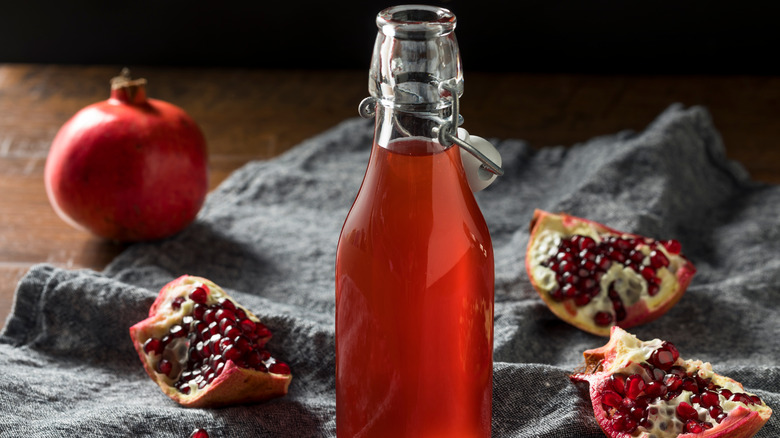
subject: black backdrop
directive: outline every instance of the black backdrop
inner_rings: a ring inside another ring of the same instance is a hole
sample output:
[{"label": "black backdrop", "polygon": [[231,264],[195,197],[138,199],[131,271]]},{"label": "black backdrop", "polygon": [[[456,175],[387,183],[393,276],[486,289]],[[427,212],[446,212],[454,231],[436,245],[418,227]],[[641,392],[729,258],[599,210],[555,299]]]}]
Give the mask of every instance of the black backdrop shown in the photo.
[{"label": "black backdrop", "polygon": [[[337,2],[237,0],[218,1],[148,0],[101,1],[77,0],[1,0],[0,5],[0,62],[190,66],[215,66],[285,68],[367,69],[375,32],[374,15],[393,2],[372,0]],[[780,74],[780,67],[775,66],[780,44],[777,1],[631,0],[452,0],[426,2],[450,8],[459,17],[457,32],[466,71],[572,72],[580,73],[722,73]]]}]

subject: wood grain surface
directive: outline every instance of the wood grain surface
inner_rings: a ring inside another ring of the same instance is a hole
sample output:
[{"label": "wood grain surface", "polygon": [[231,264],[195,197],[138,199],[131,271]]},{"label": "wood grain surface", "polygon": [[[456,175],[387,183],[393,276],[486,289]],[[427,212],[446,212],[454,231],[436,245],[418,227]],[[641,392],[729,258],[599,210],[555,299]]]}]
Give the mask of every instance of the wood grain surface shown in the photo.
[{"label": "wood grain surface", "polygon": [[[670,104],[703,105],[709,109],[725,143],[729,157],[741,162],[756,180],[780,184],[780,76],[641,76],[492,74],[467,72],[462,112],[469,132],[485,137],[523,139],[536,147],[577,144],[594,136],[614,133],[623,130],[641,130]],[[49,205],[43,183],[43,172],[49,146],[59,127],[83,106],[108,98],[110,78],[117,74],[121,66],[79,66],[0,64],[0,326],[10,311],[17,281],[35,264],[46,263],[69,269],[102,269],[126,246],[102,240],[61,222]],[[234,170],[249,161],[269,159],[346,118],[357,116],[357,105],[367,94],[367,71],[299,71],[228,69],[181,69],[137,67],[132,74],[148,79],[147,94],[182,107],[202,126],[210,152],[210,185],[212,189]]]}]

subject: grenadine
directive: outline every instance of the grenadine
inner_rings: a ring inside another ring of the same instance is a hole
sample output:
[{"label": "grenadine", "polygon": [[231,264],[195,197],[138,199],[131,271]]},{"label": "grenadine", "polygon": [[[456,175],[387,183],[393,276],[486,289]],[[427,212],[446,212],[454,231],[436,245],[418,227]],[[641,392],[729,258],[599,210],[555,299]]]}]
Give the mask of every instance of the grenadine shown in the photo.
[{"label": "grenadine", "polygon": [[289,366],[273,357],[264,347],[272,333],[257,317],[226,294],[219,286],[204,278],[185,275],[164,286],[149,311],[149,317],[129,328],[132,341],[147,373],[171,399],[187,407],[208,407],[265,400],[286,394],[292,378]]},{"label": "grenadine", "polygon": [[744,438],[752,437],[768,420],[773,412],[759,397],[744,390],[741,384],[732,379],[714,373],[710,364],[697,360],[683,360],[673,343],[656,339],[644,342],[619,327],[612,327],[610,341],[602,347],[584,351],[585,363],[584,370],[571,376],[574,382],[589,382],[589,392],[596,419],[606,435],[611,438],[637,438],[693,437]]},{"label": "grenadine", "polygon": [[84,107],[62,126],[53,141],[45,166],[45,184],[50,203],[59,216],[73,226],[87,230],[101,237],[119,241],[136,241],[160,239],[176,233],[192,222],[202,206],[208,189],[206,141],[193,119],[180,108],[164,101],[146,98],[145,79],[132,80],[125,69],[123,74],[112,79],[110,99]]},{"label": "grenadine", "polygon": [[679,301],[696,271],[691,262],[682,255],[680,243],[675,240],[659,241],[646,237],[618,231],[589,220],[564,214],[554,214],[536,209],[531,225],[531,232],[526,254],[526,268],[532,285],[553,313],[563,320],[585,331],[602,336],[609,336],[611,326],[631,327],[654,320],[663,314]]}]

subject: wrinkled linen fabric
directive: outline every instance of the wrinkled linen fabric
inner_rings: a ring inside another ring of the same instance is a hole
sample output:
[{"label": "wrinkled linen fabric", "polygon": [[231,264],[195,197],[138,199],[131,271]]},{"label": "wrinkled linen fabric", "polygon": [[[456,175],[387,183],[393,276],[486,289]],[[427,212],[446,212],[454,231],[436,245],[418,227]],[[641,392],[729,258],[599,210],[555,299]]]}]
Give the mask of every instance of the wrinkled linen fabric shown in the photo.
[{"label": "wrinkled linen fabric", "polygon": [[[353,118],[274,159],[246,164],[210,194],[198,220],[179,235],[160,242],[131,245],[102,272],[60,269],[49,265],[34,266],[18,285],[14,306],[0,340],[0,437],[119,436],[186,437],[196,427],[205,427],[213,437],[335,437],[334,326],[334,266],[338,233],[360,185],[370,151],[374,122]],[[548,311],[530,284],[524,266],[529,222],[535,208],[585,217],[622,230],[663,239],[677,239],[699,270],[681,301],[658,321],[629,330],[642,339],[660,338],[675,342],[684,357],[710,361],[716,371],[739,380],[777,411],[757,437],[780,437],[780,317],[780,187],[753,181],[741,166],[727,159],[721,139],[706,109],[673,105],[642,132],[619,132],[569,147],[532,148],[520,140],[496,140],[507,173],[476,197],[490,227],[496,258],[493,437],[582,438],[603,436],[592,414],[586,385],[575,385],[567,378],[581,363],[583,350],[603,345],[607,340],[582,332],[561,321]],[[264,403],[213,409],[184,409],[166,397],[145,374],[129,339],[128,328],[145,317],[161,286],[184,273],[211,278],[259,316],[275,334],[268,349],[291,365],[294,376],[288,396]]]}]

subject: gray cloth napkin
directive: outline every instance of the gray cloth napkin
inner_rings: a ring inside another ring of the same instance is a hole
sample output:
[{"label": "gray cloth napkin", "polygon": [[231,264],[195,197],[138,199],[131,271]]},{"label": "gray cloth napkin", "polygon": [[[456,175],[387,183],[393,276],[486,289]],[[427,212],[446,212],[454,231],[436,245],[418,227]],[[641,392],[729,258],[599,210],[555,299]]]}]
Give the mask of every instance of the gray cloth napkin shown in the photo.
[{"label": "gray cloth napkin", "polygon": [[[335,437],[334,342],[334,262],[338,233],[364,174],[372,139],[373,122],[357,119],[347,121],[272,160],[248,164],[231,175],[209,198],[196,222],[177,236],[160,242],[131,245],[102,272],[65,270],[46,265],[34,266],[18,285],[14,307],[0,338],[0,437],[121,436],[187,437],[194,427],[206,427],[213,437]],[[490,227],[495,249],[496,277],[493,437],[603,437],[592,415],[586,387],[572,384],[567,377],[580,363],[583,351],[607,342],[563,323],[549,312],[530,285],[524,267],[529,221],[535,208],[583,216],[623,230],[663,239],[677,238],[699,270],[683,299],[658,321],[629,330],[642,339],[662,338],[676,343],[683,356],[712,362],[716,371],[736,378],[777,411],[757,437],[780,437],[780,319],[777,314],[780,293],[780,187],[753,182],[742,168],[726,158],[722,142],[705,108],[671,106],[642,133],[625,132],[597,138],[570,148],[552,147],[536,151],[518,140],[497,141],[507,174],[476,196]],[[263,319],[275,334],[268,349],[289,363],[295,375],[287,397],[260,404],[214,409],[185,409],[168,399],[145,374],[129,340],[128,327],[143,319],[161,286],[184,273],[211,278]]]}]

